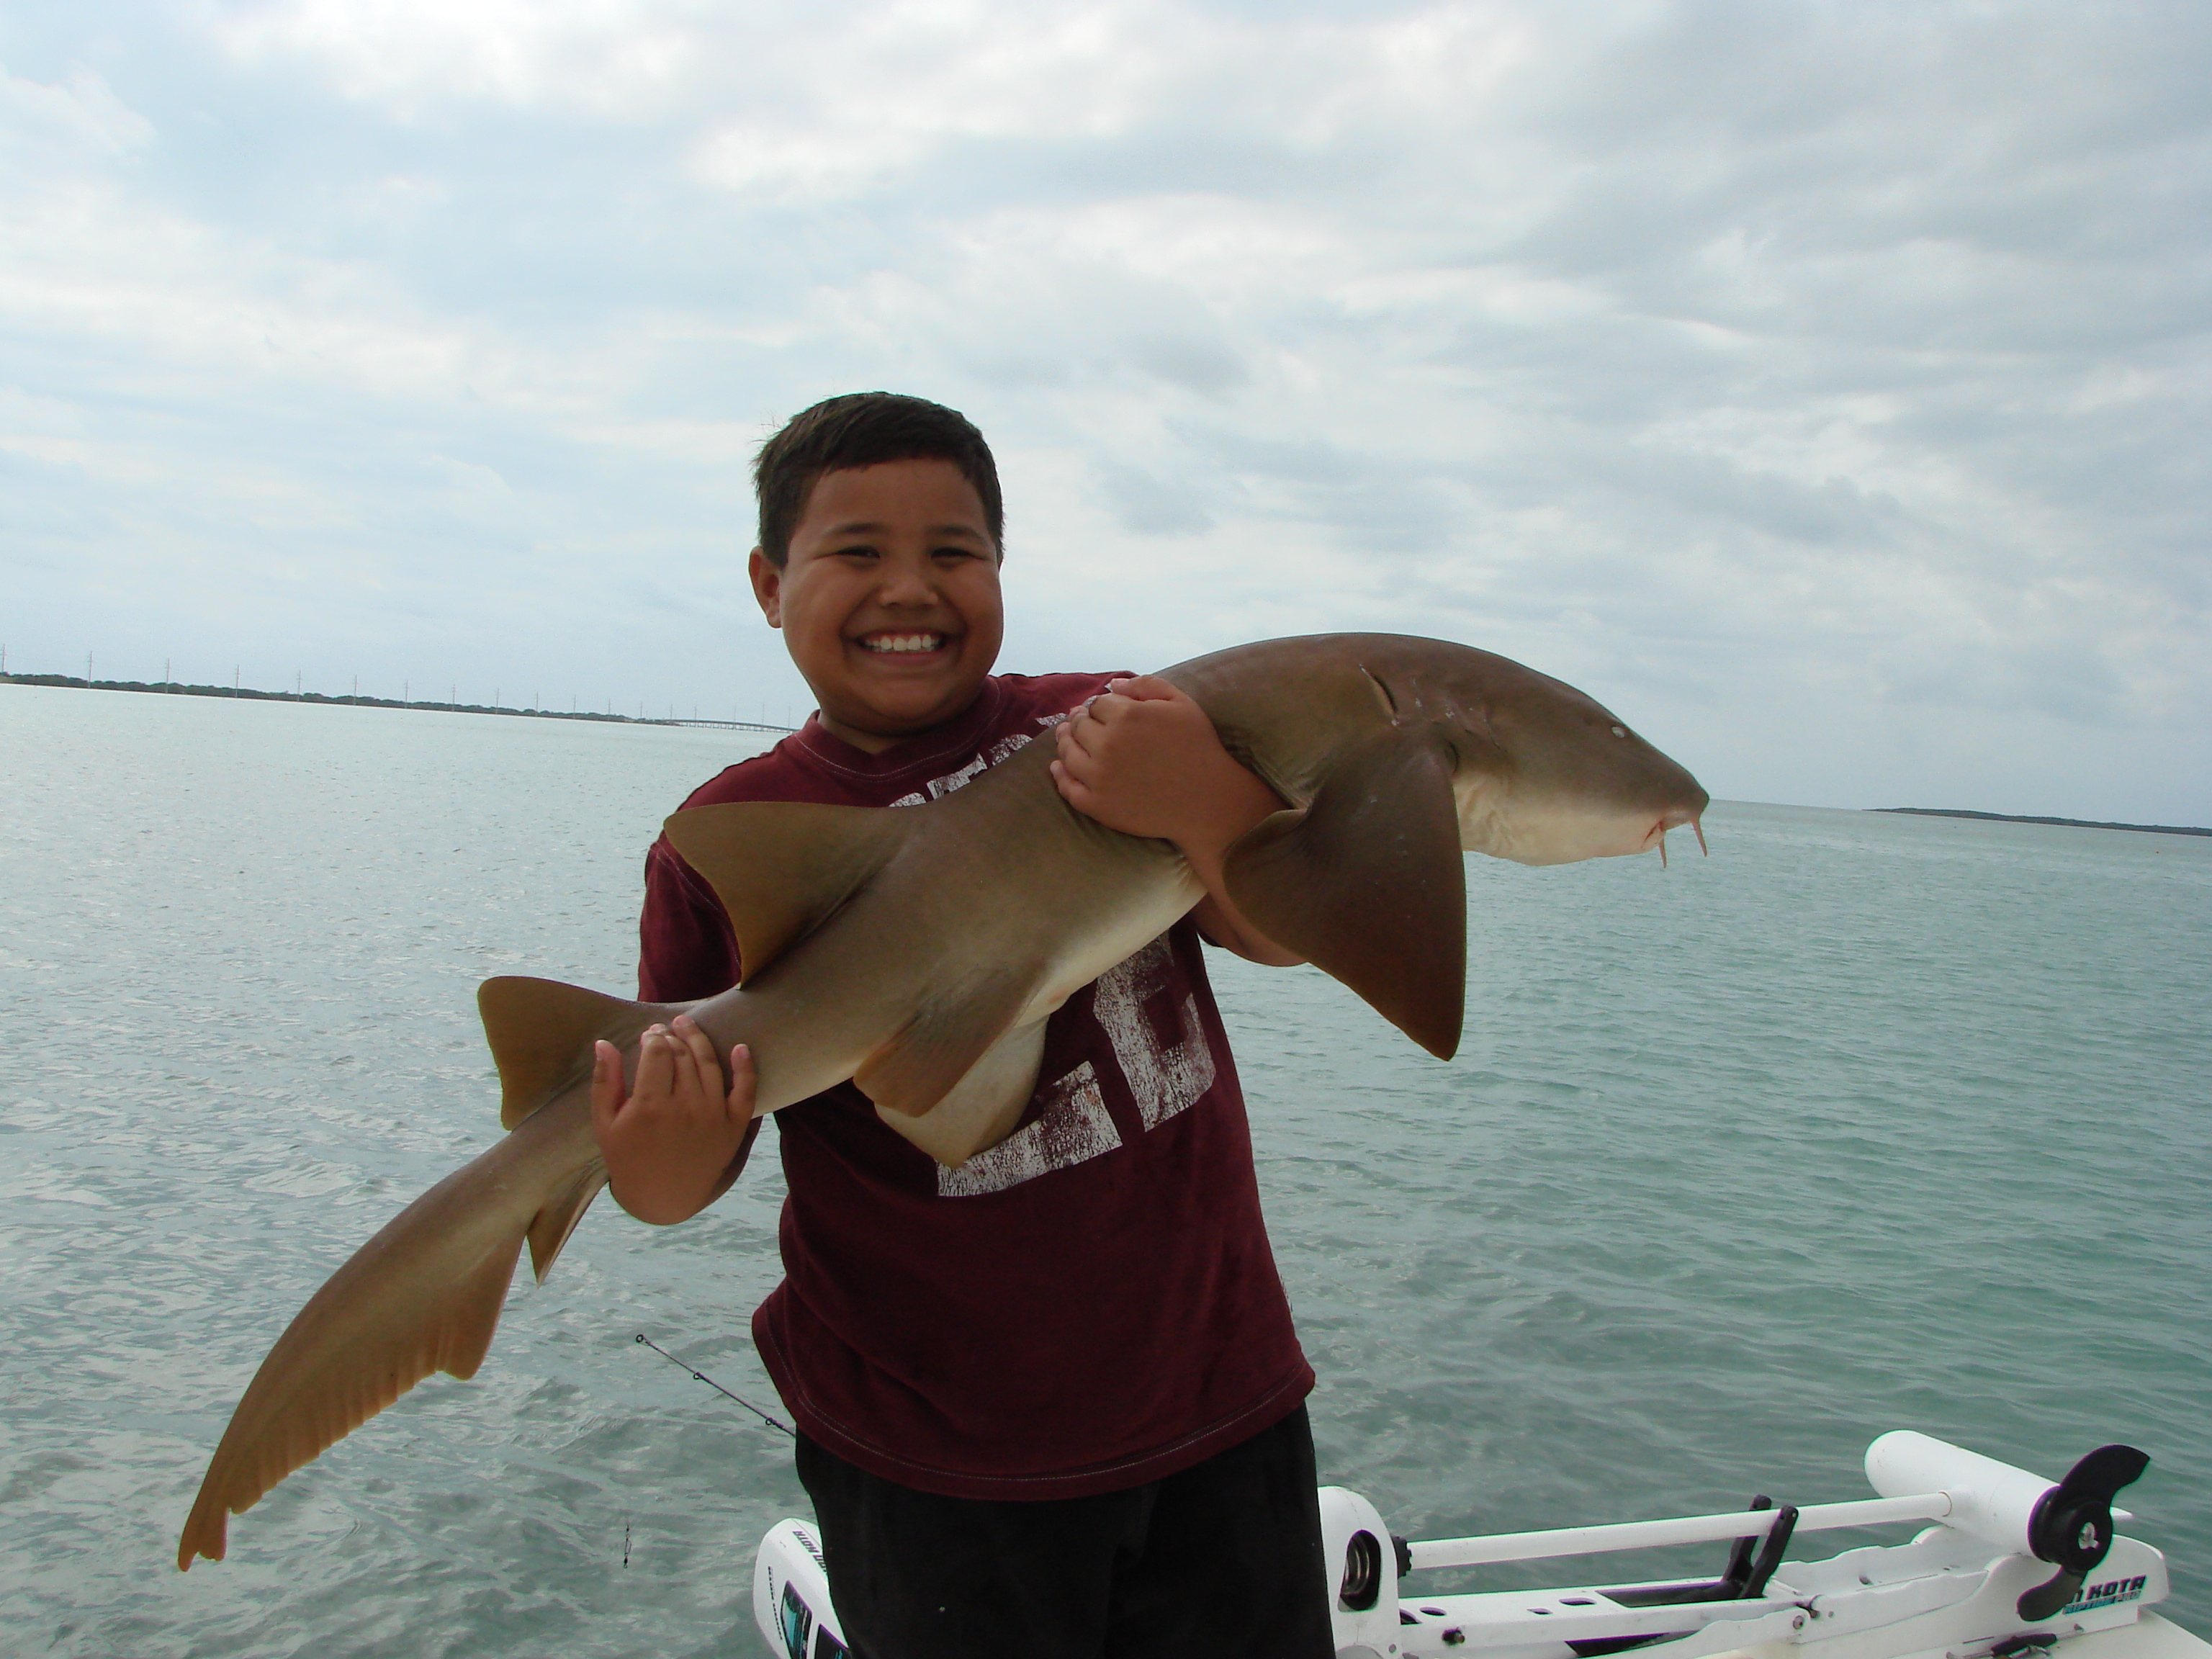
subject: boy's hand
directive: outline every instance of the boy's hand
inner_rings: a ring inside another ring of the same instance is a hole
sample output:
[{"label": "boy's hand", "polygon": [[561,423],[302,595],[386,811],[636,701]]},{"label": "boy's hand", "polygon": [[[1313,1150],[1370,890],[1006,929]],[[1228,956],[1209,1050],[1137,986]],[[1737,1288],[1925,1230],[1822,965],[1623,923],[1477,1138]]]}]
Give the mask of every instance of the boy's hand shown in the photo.
[{"label": "boy's hand", "polygon": [[726,1097],[713,1043],[689,1015],[678,1015],[671,1027],[654,1024],[641,1036],[634,1089],[625,1099],[621,1054],[605,1040],[595,1043],[592,1100],[594,1133],[617,1201],[633,1215],[649,1223],[665,1225],[693,1216],[720,1191],[753,1117],[755,1073],[750,1050],[742,1043],[731,1050],[731,1084]]},{"label": "boy's hand", "polygon": [[1201,929],[1220,945],[1255,960],[1285,966],[1303,960],[1266,939],[1237,909],[1222,886],[1222,860],[1231,844],[1285,805],[1268,785],[1228,755],[1205,711],[1182,690],[1148,675],[1110,683],[1108,690],[1069,716],[1055,731],[1058,755],[1050,771],[1067,803],[1108,827],[1127,834],[1173,841],[1208,891],[1197,913]]},{"label": "boy's hand", "polygon": [[1157,678],[1139,677],[1110,683],[1108,690],[1072,714],[1055,731],[1058,755],[1051,770],[1065,799],[1097,821],[1127,834],[1170,840],[1188,855],[1217,853],[1281,805],[1271,789],[1226,753],[1204,710],[1185,694]]}]

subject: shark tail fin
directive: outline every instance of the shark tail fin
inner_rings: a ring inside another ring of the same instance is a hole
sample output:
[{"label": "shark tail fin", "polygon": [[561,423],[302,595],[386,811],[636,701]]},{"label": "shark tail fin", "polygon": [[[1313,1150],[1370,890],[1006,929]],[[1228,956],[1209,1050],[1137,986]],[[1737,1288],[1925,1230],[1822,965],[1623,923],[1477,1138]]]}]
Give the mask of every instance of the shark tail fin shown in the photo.
[{"label": "shark tail fin", "polygon": [[309,1301],[278,1339],[240,1400],[213,1457],[179,1542],[179,1571],[198,1555],[221,1560],[226,1551],[228,1516],[245,1511],[282,1480],[436,1370],[466,1379],[476,1372],[488,1351],[521,1246],[536,1218],[558,1210],[563,1195],[595,1190],[596,1153],[586,1104],[574,1097],[537,1115],[410,1205],[356,1253]]},{"label": "shark tail fin", "polygon": [[745,984],[771,966],[785,951],[822,924],[895,854],[915,824],[907,811],[783,802],[742,802],[712,805],[679,811],[666,821],[664,832],[678,854],[710,884],[726,909],[736,934]]},{"label": "shark tail fin", "polygon": [[1265,933],[1340,980],[1431,1054],[1448,1060],[1456,1050],[1464,1016],[1466,945],[1465,874],[1449,756],[1439,745],[1409,742],[1394,732],[1364,746],[1335,766],[1306,810],[1273,814],[1233,846],[1224,860],[1224,880],[1234,902]]}]

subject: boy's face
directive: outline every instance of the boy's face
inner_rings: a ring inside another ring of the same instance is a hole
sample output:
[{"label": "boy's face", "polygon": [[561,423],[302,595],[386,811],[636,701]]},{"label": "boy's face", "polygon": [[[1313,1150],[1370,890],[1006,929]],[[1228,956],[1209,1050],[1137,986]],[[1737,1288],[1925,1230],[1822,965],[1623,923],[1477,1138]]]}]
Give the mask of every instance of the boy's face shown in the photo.
[{"label": "boy's face", "polygon": [[997,656],[1003,628],[998,550],[989,536],[981,501],[956,465],[939,459],[911,459],[826,473],[814,483],[781,570],[756,549],[749,564],[757,598],[769,624],[783,630],[791,656],[819,702],[823,724],[834,734],[870,752],[956,717],[972,703]]}]

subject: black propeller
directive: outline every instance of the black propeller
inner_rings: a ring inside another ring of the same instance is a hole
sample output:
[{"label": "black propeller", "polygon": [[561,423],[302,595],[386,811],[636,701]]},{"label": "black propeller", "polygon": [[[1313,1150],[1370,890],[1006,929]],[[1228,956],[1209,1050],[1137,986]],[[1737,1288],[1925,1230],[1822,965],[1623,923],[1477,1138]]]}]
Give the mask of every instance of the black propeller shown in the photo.
[{"label": "black propeller", "polygon": [[2082,1457],[2060,1482],[2039,1500],[2029,1521],[2028,1540],[2034,1556],[2059,1567],[2051,1580],[2024,1593],[2016,1602],[2020,1617],[2031,1623],[2042,1622],[2068,1605],[2081,1588],[2087,1575],[2103,1560],[2113,1540],[2112,1500],[2121,1490],[2140,1478],[2149,1462],[2147,1454],[2130,1447],[2113,1443],[2099,1449]]}]

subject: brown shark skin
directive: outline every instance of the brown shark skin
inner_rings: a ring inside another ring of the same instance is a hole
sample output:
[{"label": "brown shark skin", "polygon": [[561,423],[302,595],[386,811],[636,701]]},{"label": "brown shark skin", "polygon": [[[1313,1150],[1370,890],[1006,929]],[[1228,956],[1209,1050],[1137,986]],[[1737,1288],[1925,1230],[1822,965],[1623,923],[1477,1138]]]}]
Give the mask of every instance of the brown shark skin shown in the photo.
[{"label": "brown shark skin", "polygon": [[[1162,933],[1198,901],[1201,889],[1172,846],[1110,832],[1064,804],[1050,778],[1051,743],[1034,742],[950,797],[896,812],[755,803],[678,814],[668,832],[730,906],[749,967],[745,984],[697,1005],[641,1005],[534,981],[488,981],[479,998],[502,1075],[508,1136],[397,1215],[320,1289],[277,1340],[233,1414],[181,1535],[178,1565],[224,1555],[228,1518],[434,1370],[468,1377],[483,1360],[525,1236],[540,1279],[605,1178],[589,1122],[588,1068],[592,1038],[616,1041],[633,1073],[639,1033],[687,1007],[724,1057],[737,1042],[754,1048],[763,1113],[856,1078],[887,1124],[952,1164],[1010,1133],[1032,1090],[1043,1020],[1068,995]],[[1273,641],[1201,657],[1163,673],[1206,708],[1228,748],[1291,804],[1233,849],[1225,875],[1233,897],[1264,929],[1336,975],[1439,1055],[1455,1045],[1465,961],[1462,848],[1537,864],[1644,851],[1705,809],[1696,781],[1581,692],[1505,659],[1448,642],[1370,634]],[[810,866],[835,866],[807,895]],[[827,849],[793,862],[793,845]]]}]

